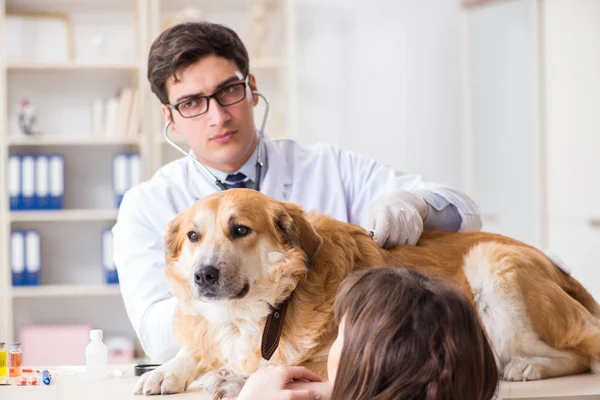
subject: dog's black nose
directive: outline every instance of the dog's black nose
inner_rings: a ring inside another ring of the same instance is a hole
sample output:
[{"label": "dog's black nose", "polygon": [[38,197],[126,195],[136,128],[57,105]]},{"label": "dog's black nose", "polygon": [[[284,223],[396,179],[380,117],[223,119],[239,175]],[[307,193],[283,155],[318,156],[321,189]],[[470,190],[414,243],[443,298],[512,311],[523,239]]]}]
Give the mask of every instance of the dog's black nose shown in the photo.
[{"label": "dog's black nose", "polygon": [[213,286],[218,283],[219,275],[219,271],[215,267],[211,266],[203,266],[196,270],[194,275],[194,279],[196,284],[202,286],[208,287]]}]

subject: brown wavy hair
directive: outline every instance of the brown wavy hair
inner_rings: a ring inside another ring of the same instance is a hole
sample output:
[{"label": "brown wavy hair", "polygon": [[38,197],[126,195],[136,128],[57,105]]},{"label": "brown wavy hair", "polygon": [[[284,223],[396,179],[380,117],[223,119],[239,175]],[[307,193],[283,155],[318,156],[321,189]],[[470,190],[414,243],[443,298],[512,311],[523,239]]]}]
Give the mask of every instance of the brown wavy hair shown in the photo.
[{"label": "brown wavy hair", "polygon": [[344,316],[344,340],[331,400],[487,400],[493,398],[498,384],[498,371],[493,351],[477,315],[469,300],[461,293],[446,283],[428,278],[416,272],[397,268],[375,268],[356,272],[345,279],[338,291],[334,307],[338,325]]},{"label": "brown wavy hair", "polygon": [[152,43],[148,57],[147,76],[153,92],[163,104],[169,104],[166,82],[172,75],[177,82],[177,74],[181,69],[193,64],[208,55],[215,55],[226,59],[235,62],[244,77],[249,73],[249,58],[247,50],[237,33],[226,26],[205,21],[187,22],[176,25],[163,31]]}]

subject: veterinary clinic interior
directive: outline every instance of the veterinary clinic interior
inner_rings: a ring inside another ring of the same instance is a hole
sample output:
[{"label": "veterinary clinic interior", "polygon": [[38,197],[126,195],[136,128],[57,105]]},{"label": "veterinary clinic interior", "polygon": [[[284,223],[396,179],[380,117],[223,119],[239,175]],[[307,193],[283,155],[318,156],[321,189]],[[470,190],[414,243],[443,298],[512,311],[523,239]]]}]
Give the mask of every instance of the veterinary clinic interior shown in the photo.
[{"label": "veterinary clinic interior", "polygon": [[[302,379],[287,379],[284,386],[269,389],[275,380],[259,374],[304,367],[332,386],[296,390],[299,399],[342,398],[343,362],[349,359],[350,317],[346,314],[344,340],[335,381],[328,371],[341,322],[337,312],[348,276],[365,269],[413,270],[463,296],[493,356],[493,399],[600,400],[600,221],[600,0],[0,0],[0,399],[130,399],[169,394],[176,398],[294,399],[268,396],[269,390],[288,391]],[[465,366],[456,366],[450,375],[458,377]],[[443,323],[432,315],[425,326]],[[264,388],[260,396],[251,393],[252,386]],[[357,299],[348,291],[346,304]]]}]

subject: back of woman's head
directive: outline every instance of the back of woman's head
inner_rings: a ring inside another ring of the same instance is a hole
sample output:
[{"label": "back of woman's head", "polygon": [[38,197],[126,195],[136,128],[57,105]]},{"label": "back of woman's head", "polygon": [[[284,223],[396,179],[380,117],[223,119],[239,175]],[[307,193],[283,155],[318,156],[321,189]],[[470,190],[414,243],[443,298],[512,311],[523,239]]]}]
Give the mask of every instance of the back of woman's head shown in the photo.
[{"label": "back of woman's head", "polygon": [[344,318],[344,339],[331,400],[389,400],[393,399],[412,400],[487,400],[493,398],[498,381],[498,373],[492,349],[476,314],[468,298],[447,284],[404,269],[376,268],[355,272],[342,283],[335,301],[335,313],[338,324]]}]

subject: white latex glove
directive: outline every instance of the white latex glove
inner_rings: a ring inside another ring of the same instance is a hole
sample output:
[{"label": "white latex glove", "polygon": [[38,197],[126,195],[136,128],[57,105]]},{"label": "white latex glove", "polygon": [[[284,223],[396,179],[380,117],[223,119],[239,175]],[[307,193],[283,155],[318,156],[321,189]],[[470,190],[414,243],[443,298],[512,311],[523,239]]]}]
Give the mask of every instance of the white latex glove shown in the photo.
[{"label": "white latex glove", "polygon": [[422,197],[412,192],[403,190],[393,192],[386,196],[372,207],[367,214],[365,221],[363,225],[369,229],[375,241],[379,246],[387,249],[399,245],[415,245],[423,232],[423,222],[427,215],[428,205]]}]

